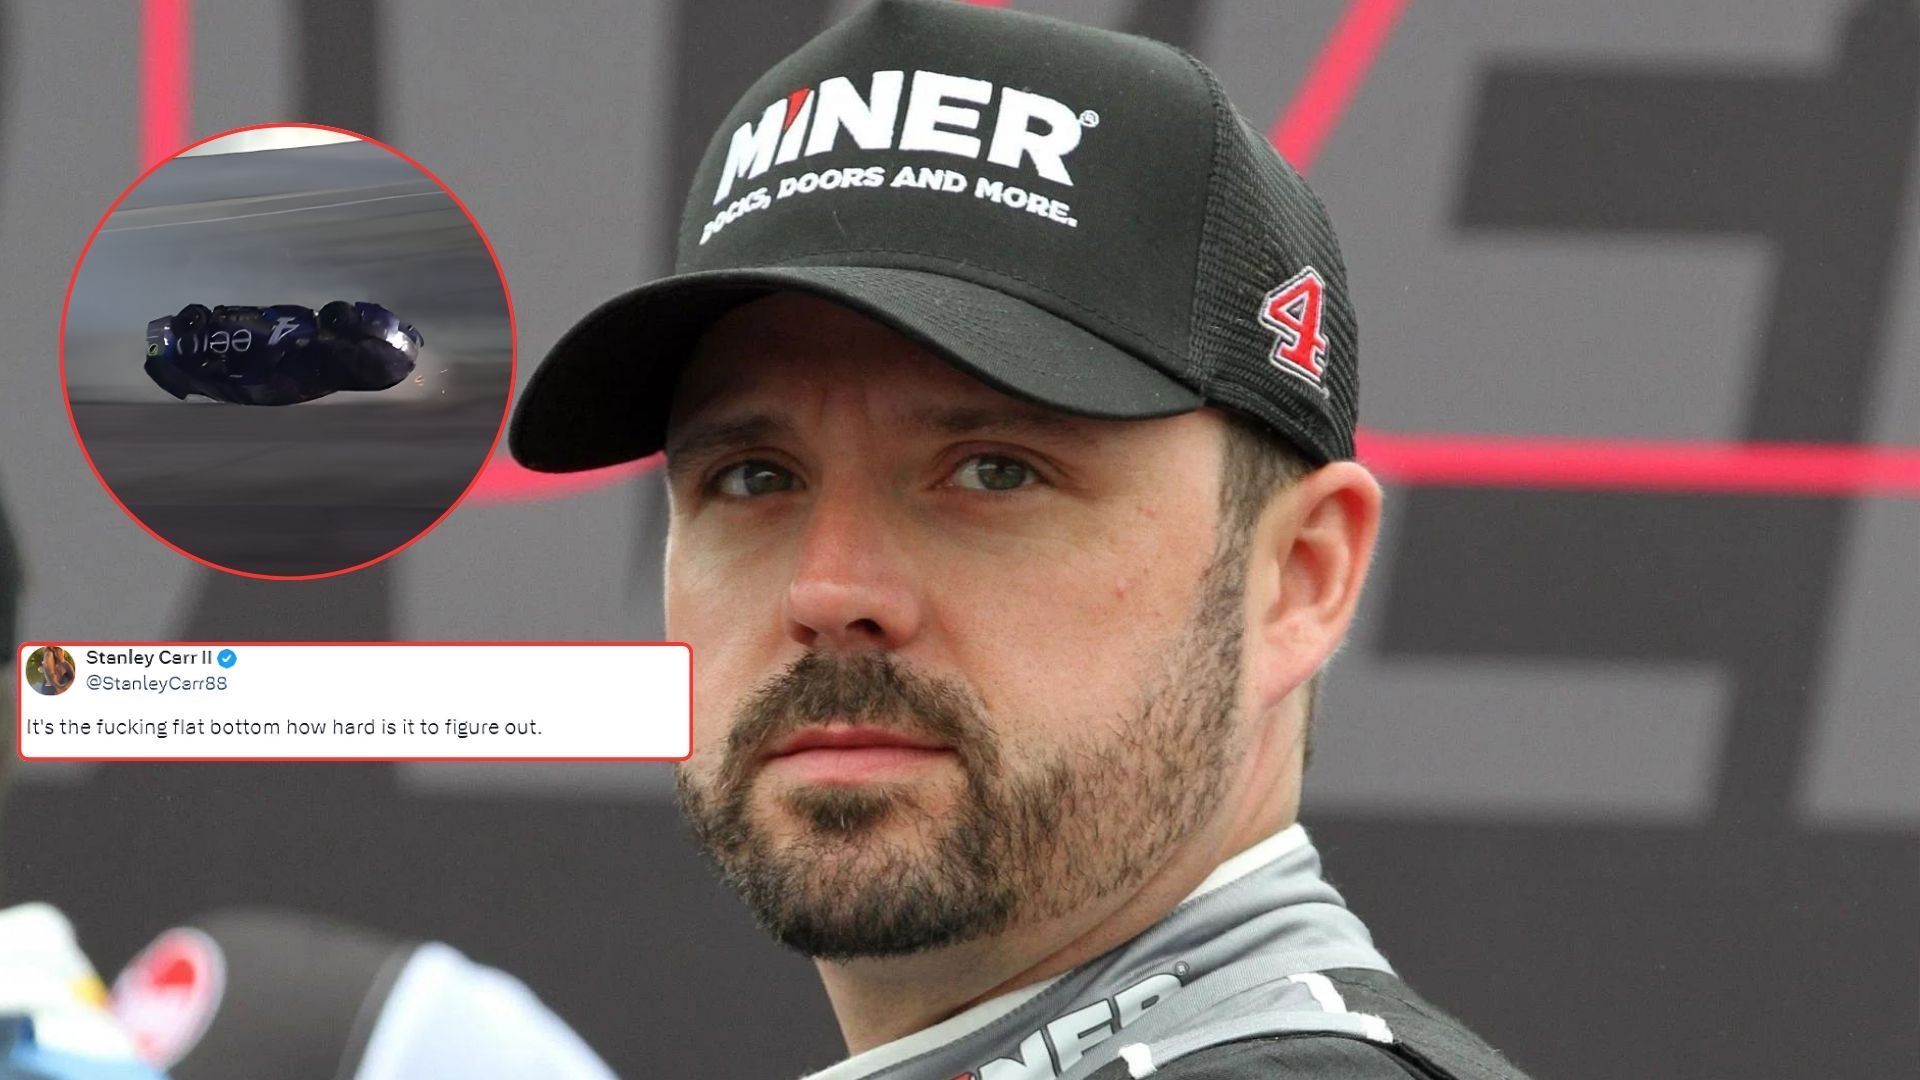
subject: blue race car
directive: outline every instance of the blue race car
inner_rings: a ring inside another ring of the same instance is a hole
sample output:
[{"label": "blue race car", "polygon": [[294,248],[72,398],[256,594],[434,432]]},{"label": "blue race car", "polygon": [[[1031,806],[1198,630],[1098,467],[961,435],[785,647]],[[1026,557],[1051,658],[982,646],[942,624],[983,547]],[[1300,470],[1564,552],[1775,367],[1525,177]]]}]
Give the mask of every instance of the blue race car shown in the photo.
[{"label": "blue race car", "polygon": [[382,306],[366,302],[334,301],[317,310],[295,305],[257,307],[188,305],[178,313],[151,320],[147,326],[145,371],[156,384],[180,400],[195,394],[217,401],[245,405],[286,405],[312,400],[341,391],[379,391],[396,385],[412,372],[424,341],[419,331]]}]

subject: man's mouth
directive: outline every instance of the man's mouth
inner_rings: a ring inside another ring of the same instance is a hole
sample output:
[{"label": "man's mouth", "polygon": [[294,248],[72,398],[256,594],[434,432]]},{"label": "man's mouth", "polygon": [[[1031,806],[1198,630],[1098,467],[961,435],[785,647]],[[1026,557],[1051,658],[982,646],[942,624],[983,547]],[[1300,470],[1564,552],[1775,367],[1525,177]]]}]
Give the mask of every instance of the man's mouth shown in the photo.
[{"label": "man's mouth", "polygon": [[805,728],[776,743],[763,764],[802,783],[850,785],[893,779],[902,779],[913,772],[953,757],[956,751],[936,740],[893,729],[848,725],[824,725]]}]

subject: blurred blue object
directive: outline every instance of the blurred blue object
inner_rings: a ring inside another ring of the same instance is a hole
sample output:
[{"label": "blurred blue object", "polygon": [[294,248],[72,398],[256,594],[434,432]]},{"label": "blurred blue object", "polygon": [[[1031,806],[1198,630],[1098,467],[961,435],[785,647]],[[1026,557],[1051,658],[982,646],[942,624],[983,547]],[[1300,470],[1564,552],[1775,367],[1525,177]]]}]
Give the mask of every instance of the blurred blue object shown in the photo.
[{"label": "blurred blue object", "polygon": [[0,1018],[0,1080],[166,1080],[165,1075],[145,1065],[134,1062],[80,1056],[49,1050],[35,1041],[32,1020],[22,1014]]}]

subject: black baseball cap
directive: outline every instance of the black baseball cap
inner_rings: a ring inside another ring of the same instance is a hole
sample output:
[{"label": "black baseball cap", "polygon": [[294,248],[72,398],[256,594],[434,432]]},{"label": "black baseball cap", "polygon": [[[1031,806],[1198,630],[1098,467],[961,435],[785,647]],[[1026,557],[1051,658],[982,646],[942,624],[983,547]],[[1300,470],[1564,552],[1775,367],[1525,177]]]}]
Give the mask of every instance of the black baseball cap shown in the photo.
[{"label": "black baseball cap", "polygon": [[512,455],[532,469],[565,473],[625,462],[662,450],[676,378],[704,330],[730,308],[782,290],[818,295],[876,319],[1004,393],[1076,415],[1149,419],[1218,404],[1266,422],[1315,463],[1351,457],[1356,409],[1355,324],[1343,262],[1324,208],[1302,179],[1234,109],[1210,70],[1180,50],[1148,39],[952,0],[879,0],[803,45],[756,82],[723,121],[702,158],[681,220],[674,274],[618,296],[583,318],[552,349],[522,394],[508,434]]}]

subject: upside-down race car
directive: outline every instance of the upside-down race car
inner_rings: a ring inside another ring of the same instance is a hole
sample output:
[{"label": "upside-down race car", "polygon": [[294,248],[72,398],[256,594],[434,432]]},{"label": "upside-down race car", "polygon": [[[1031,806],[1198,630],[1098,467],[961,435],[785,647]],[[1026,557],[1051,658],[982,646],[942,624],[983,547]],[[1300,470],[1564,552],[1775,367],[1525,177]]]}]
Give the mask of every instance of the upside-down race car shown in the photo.
[{"label": "upside-down race car", "polygon": [[420,332],[376,303],[334,301],[317,310],[295,305],[257,307],[188,305],[176,314],[152,320],[147,326],[145,372],[163,389],[182,401],[193,393],[217,401],[246,405],[286,405],[317,399],[343,390],[378,391],[394,386],[411,374],[424,341]]}]

